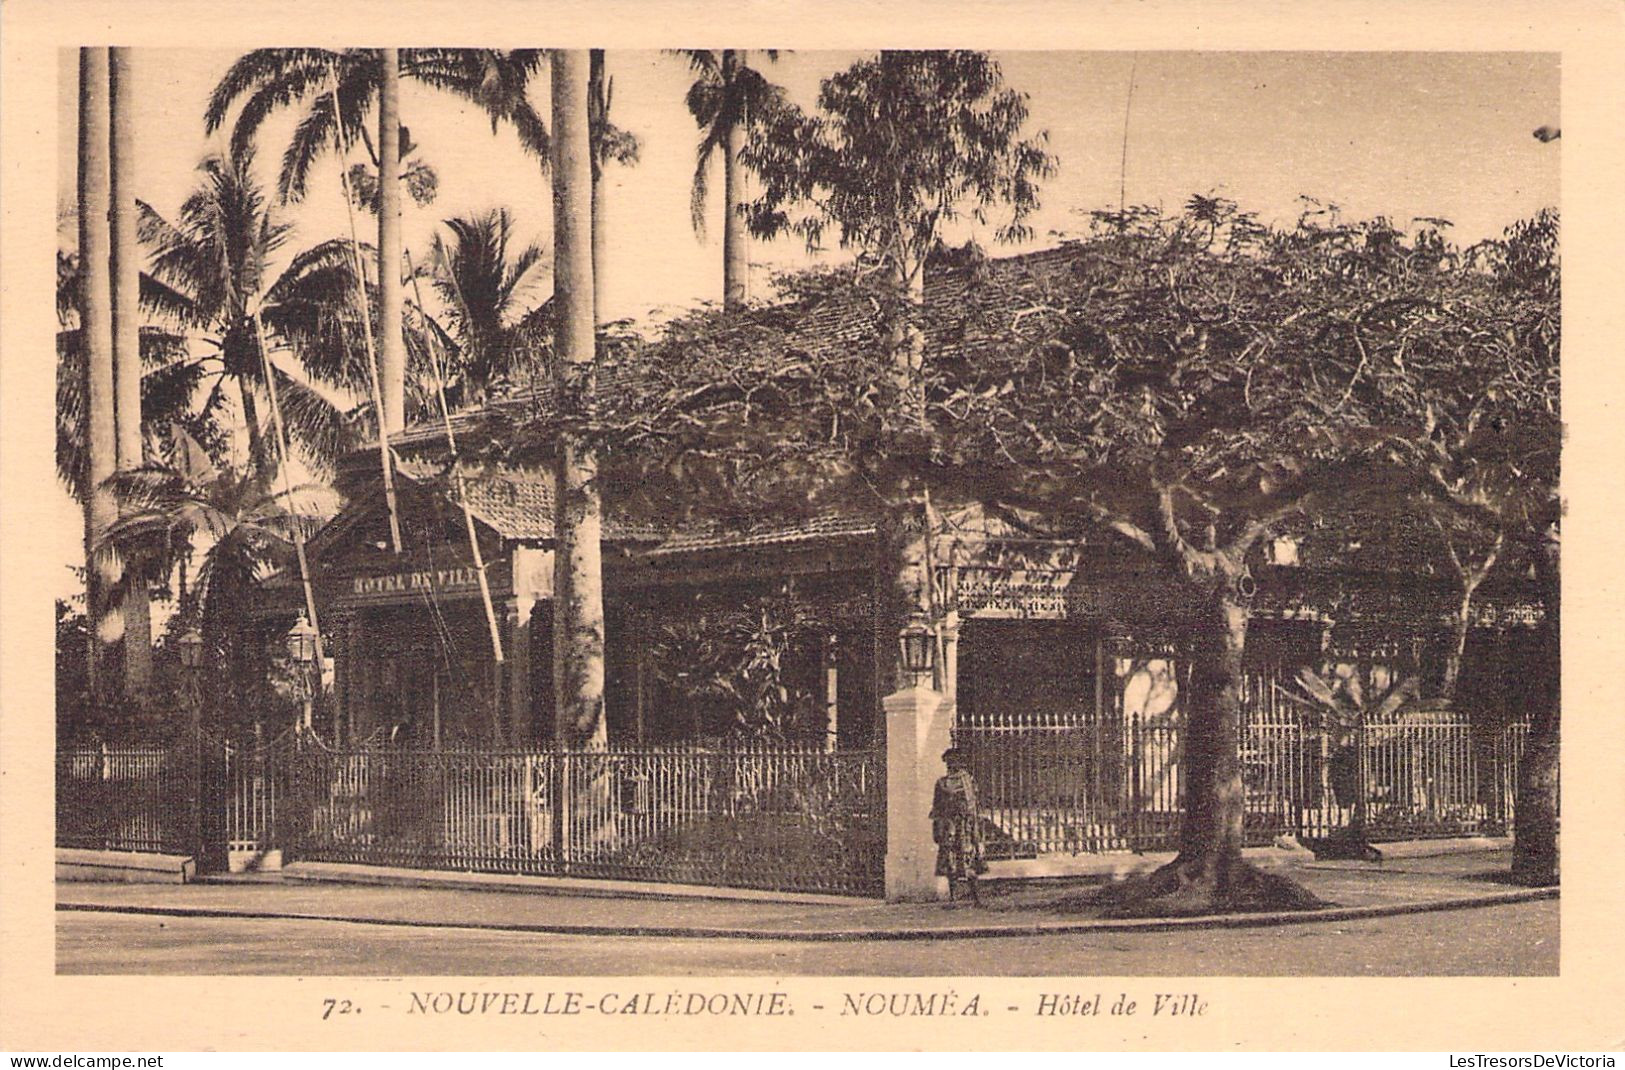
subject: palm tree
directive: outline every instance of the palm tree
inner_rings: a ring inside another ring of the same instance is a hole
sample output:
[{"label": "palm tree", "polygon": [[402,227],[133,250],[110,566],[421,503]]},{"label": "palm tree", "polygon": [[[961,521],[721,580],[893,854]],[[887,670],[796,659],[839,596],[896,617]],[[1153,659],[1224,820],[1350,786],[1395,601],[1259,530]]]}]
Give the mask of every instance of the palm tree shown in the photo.
[{"label": "palm tree", "polygon": [[[555,506],[554,682],[557,738],[562,743],[602,746],[606,729],[603,713],[604,635],[601,564],[601,511],[595,451],[573,434],[562,434],[557,448]],[[552,81],[555,310],[553,318],[555,387],[567,405],[590,402],[591,370],[595,355],[595,319],[592,292],[591,138],[589,132],[589,56],[581,50],[555,50],[551,56]]]},{"label": "palm tree", "polygon": [[195,335],[192,354],[177,364],[174,375],[206,390],[198,413],[205,422],[224,422],[223,407],[240,402],[251,470],[270,471],[272,445],[261,403],[266,377],[254,317],[258,310],[272,349],[289,351],[292,362],[275,363],[288,429],[311,463],[323,468],[341,454],[354,437],[354,421],[366,410],[349,399],[365,395],[368,371],[360,343],[364,332],[357,303],[353,260],[347,242],[331,240],[294,255],[281,273],[270,279],[273,262],[286,243],[292,227],[274,211],[253,175],[252,150],[233,156],[210,156],[199,165],[199,185],[183,204],[173,225],[144,205],[140,231],[153,250],[151,264],[153,301]]},{"label": "palm tree", "polygon": [[502,53],[468,49],[372,50],[258,49],[236,61],[212,92],[205,114],[206,129],[211,133],[222,125],[236,102],[243,101],[232,132],[233,153],[242,156],[269,114],[298,103],[306,107],[283,158],[278,190],[284,202],[299,200],[304,194],[310,166],[325,152],[358,140],[371,102],[377,101],[377,161],[379,169],[378,258],[380,322],[379,357],[384,431],[398,431],[405,423],[406,346],[401,317],[403,306],[399,196],[401,130],[398,112],[399,77],[412,77],[482,104],[495,122],[505,118],[514,123],[527,147],[546,153],[546,130],[522,90],[528,73],[540,66],[540,54],[530,50]]},{"label": "palm tree", "polygon": [[[270,116],[286,108],[297,107],[301,116],[282,158],[277,194],[284,203],[298,202],[305,195],[310,168],[340,140],[347,145],[368,141],[366,121],[382,82],[383,66],[377,49],[342,50],[269,48],[250,51],[234,63],[211,93],[205,114],[206,131],[213,134],[238,108],[231,135],[231,155],[239,155],[254,144],[261,126]],[[542,68],[545,54],[539,50],[400,49],[400,75],[470,100],[489,115],[494,131],[501,122],[512,123],[525,149],[545,161],[549,144],[546,124],[527,98],[529,83]]]},{"label": "palm tree", "polygon": [[480,214],[458,217],[444,221],[452,236],[448,242],[436,236],[432,263],[418,269],[429,278],[444,309],[444,326],[419,309],[423,330],[435,332],[452,365],[444,370],[456,405],[477,401],[492,387],[527,373],[517,360],[532,347],[526,343],[543,328],[549,304],[532,302],[545,252],[537,243],[512,251],[513,217],[506,207]]},{"label": "palm tree", "polygon": [[[142,362],[140,346],[140,250],[137,235],[137,201],[134,182],[133,72],[129,47],[109,48],[109,90],[110,140],[109,175],[111,247],[110,258],[117,455],[117,469],[130,470],[144,462],[142,418]],[[149,593],[144,584],[123,583],[120,609],[123,619],[124,691],[140,700],[151,685],[152,642]]]},{"label": "palm tree", "polygon": [[[686,95],[686,103],[701,131],[692,189],[691,208],[693,227],[704,236],[709,172],[713,156],[721,149],[724,160],[724,307],[739,308],[748,298],[748,236],[741,210],[744,200],[744,166],[741,155],[752,116],[760,116],[783,101],[783,91],[748,65],[746,50],[680,50],[696,76]],[[768,49],[764,54],[773,62],[779,53]]]},{"label": "palm tree", "polygon": [[228,694],[238,681],[257,678],[260,674],[229,671],[256,653],[245,640],[242,625],[267,576],[293,565],[295,528],[307,537],[339,509],[338,494],[324,485],[311,484],[275,491],[269,471],[217,466],[198,443],[177,427],[171,440],[170,463],[145,465],[116,475],[108,485],[124,506],[124,512],[97,544],[96,555],[155,582],[186,566],[201,553],[189,591],[183,578],[180,611],[198,622],[210,664],[220,670],[202,675],[213,685],[209,706],[217,711],[250,708],[249,696]]},{"label": "palm tree", "polygon": [[[86,503],[89,485],[89,427],[87,407],[87,335],[82,325],[80,262],[77,252],[60,248],[57,252],[56,306],[58,315],[56,390],[56,461],[58,475],[64,487],[78,502]],[[217,451],[222,445],[223,428],[198,420],[189,408],[196,381],[196,370],[182,362],[187,353],[186,337],[161,321],[166,309],[159,303],[162,290],[149,276],[141,276],[141,307],[149,321],[139,326],[139,346],[144,373],[141,382],[142,438],[151,438],[156,430],[177,422],[186,424],[193,435]]]},{"label": "palm tree", "polygon": [[109,190],[110,115],[109,110],[109,61],[107,48],[81,48],[80,59],[77,179],[79,240],[81,333],[84,360],[85,441],[87,446],[85,512],[86,577],[90,683],[93,693],[108,682],[102,670],[109,594],[118,577],[98,569],[91,560],[95,544],[116,518],[116,503],[101,487],[117,466],[110,259]]}]

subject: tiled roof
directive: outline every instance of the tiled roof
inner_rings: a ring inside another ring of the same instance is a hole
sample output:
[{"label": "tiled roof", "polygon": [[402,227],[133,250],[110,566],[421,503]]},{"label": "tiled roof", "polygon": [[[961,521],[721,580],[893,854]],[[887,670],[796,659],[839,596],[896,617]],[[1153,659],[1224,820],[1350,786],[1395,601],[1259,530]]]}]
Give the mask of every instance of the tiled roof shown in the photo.
[{"label": "tiled roof", "polygon": [[[656,555],[775,545],[834,536],[871,534],[875,529],[873,519],[829,513],[789,521],[783,518],[745,522],[716,521],[674,529],[654,524],[606,517],[605,538],[611,542],[644,544]],[[550,540],[553,536],[553,476],[547,470],[511,468],[466,464],[462,467],[463,487],[472,516],[506,538],[521,540]],[[422,482],[441,477],[442,468],[421,459],[402,460],[397,469],[404,477]],[[448,481],[447,498],[456,502],[456,493]]]},{"label": "tiled roof", "polygon": [[[552,479],[548,473],[530,470],[463,465],[461,487],[471,514],[506,538],[527,540],[551,538],[553,533],[553,504]],[[423,460],[401,460],[398,470],[404,475],[420,481],[439,475],[440,468]],[[451,483],[446,496],[455,502],[457,498],[456,483]]]},{"label": "tiled roof", "polygon": [[743,527],[714,524],[674,532],[662,542],[646,551],[646,555],[651,557],[711,550],[773,546],[835,537],[872,535],[877,529],[873,518],[836,514],[820,515],[789,522],[783,520],[763,522]]}]

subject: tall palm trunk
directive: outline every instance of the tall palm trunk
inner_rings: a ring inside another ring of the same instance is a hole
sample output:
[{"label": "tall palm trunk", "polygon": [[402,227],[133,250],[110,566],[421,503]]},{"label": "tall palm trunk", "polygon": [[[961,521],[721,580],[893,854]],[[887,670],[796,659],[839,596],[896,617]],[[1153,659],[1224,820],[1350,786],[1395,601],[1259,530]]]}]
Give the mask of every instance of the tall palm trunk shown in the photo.
[{"label": "tall palm trunk", "polygon": [[[141,360],[138,316],[140,274],[136,198],[134,185],[133,92],[130,49],[121,47],[110,49],[110,110],[111,284],[117,470],[128,471],[144,463],[141,418]],[[131,697],[141,697],[151,685],[152,643],[149,592],[144,582],[132,579],[122,594],[124,686]]]},{"label": "tall palm trunk", "polygon": [[[607,161],[602,144],[594,143],[590,145],[591,169],[591,254],[592,284],[595,326],[604,304],[603,299],[604,262],[607,229],[604,184]],[[589,135],[601,139],[607,129],[609,104],[604,49],[591,49],[589,56],[588,98],[589,116]]]},{"label": "tall palm trunk", "polygon": [[[724,304],[727,309],[741,308],[748,300],[748,237],[740,211],[745,199],[745,174],[742,155],[745,144],[746,126],[743,116],[736,116],[726,132],[724,171]],[[725,86],[732,86],[743,66],[744,51],[728,49],[722,53],[722,79]]]},{"label": "tall palm trunk", "polygon": [[[567,430],[559,435],[555,507],[554,683],[556,700],[556,737],[564,744],[602,745],[607,735],[603,714],[604,662],[604,626],[601,555],[601,505],[596,484],[597,462],[592,449]],[[571,412],[591,403],[595,319],[592,250],[592,170],[588,115],[589,56],[585,50],[560,50],[552,53],[553,189],[555,260],[555,377],[561,412]]]},{"label": "tall palm trunk", "polygon": [[107,48],[82,48],[80,58],[78,172],[78,215],[81,276],[81,330],[85,352],[87,424],[87,458],[85,511],[87,620],[89,636],[89,677],[93,695],[110,683],[106,668],[107,596],[118,578],[106,566],[97,564],[94,548],[116,518],[116,502],[103,484],[114,473],[117,461],[110,268],[109,189],[109,61]]},{"label": "tall palm trunk", "polygon": [[381,427],[386,434],[404,429],[404,399],[406,362],[402,320],[403,310],[399,117],[399,49],[380,49],[381,72],[378,121],[379,182],[378,265],[380,342],[379,346],[382,401]]}]

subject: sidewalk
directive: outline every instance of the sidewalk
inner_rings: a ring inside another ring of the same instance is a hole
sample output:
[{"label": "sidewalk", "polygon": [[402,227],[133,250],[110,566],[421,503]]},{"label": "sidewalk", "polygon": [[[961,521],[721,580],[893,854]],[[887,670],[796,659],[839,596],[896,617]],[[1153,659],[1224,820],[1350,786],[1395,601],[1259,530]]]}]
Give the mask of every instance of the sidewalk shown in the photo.
[{"label": "sidewalk", "polygon": [[304,919],[384,925],[590,935],[819,941],[1007,936],[1099,930],[1140,930],[1219,926],[1236,927],[1305,923],[1479,906],[1557,896],[1557,889],[1526,889],[1504,883],[1510,852],[1488,851],[1393,860],[1384,863],[1328,862],[1293,865],[1287,872],[1336,908],[1324,911],[1160,920],[1105,920],[1043,908],[1066,889],[1085,886],[1077,881],[1000,882],[984,892],[985,908],[940,903],[898,904],[859,900],[796,903],[750,900],[628,898],[480,889],[397,887],[296,881],[269,876],[201,884],[57,884],[57,910],[215,917]]}]

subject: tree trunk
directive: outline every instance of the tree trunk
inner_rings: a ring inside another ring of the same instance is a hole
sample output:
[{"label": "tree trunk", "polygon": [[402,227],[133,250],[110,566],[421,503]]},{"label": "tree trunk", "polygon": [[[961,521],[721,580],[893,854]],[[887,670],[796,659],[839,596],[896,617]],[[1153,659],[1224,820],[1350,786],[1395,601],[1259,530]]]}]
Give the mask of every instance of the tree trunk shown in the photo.
[{"label": "tree trunk", "polygon": [[380,50],[381,73],[378,122],[379,187],[378,250],[380,384],[383,398],[382,426],[386,434],[394,434],[404,429],[404,411],[406,360],[403,332],[403,309],[399,118],[399,50],[387,48]]},{"label": "tree trunk", "polygon": [[1217,592],[1209,592],[1192,644],[1188,691],[1183,697],[1182,752],[1179,768],[1184,796],[1178,857],[1151,874],[1110,888],[1101,898],[1108,912],[1122,916],[1158,916],[1287,909],[1311,909],[1325,904],[1305,888],[1286,877],[1262,871],[1242,859],[1245,792],[1239,758],[1241,696],[1248,611],[1227,583]]},{"label": "tree trunk", "polygon": [[1541,630],[1541,704],[1535,714],[1521,765],[1515,819],[1512,877],[1524,884],[1542,885],[1558,883],[1560,872],[1558,819],[1561,700],[1561,638],[1560,615],[1561,583],[1556,539],[1548,536],[1535,546],[1535,569],[1543,591],[1545,604]]},{"label": "tree trunk", "polygon": [[1439,698],[1447,703],[1454,700],[1471,626],[1472,603],[1476,584],[1465,588],[1452,622],[1451,646],[1446,655],[1440,689]]},{"label": "tree trunk", "polygon": [[591,258],[594,325],[598,324],[603,308],[604,263],[607,229],[604,181],[607,168],[607,159],[604,147],[600,142],[608,123],[608,103],[604,49],[591,49],[589,57],[589,73],[588,96],[590,115],[596,117],[596,123],[589,119],[589,134],[595,139],[590,147],[591,159]]},{"label": "tree trunk", "polygon": [[[129,48],[110,49],[110,114],[111,282],[117,469],[125,472],[143,464],[143,442],[141,420],[141,390],[142,372],[139,329],[140,252],[137,239],[132,100],[133,83]],[[124,684],[128,694],[140,700],[150,687],[152,658],[149,593],[145,582],[133,578],[125,586],[122,603]]]},{"label": "tree trunk", "polygon": [[923,375],[925,337],[921,324],[925,307],[924,284],[924,264],[898,262],[893,269],[899,304],[888,330],[888,346],[892,359],[902,414],[923,430],[926,422]]},{"label": "tree trunk", "polygon": [[249,452],[249,470],[257,476],[269,482],[276,474],[269,468],[270,456],[262,422],[258,414],[253,382],[245,378],[237,380]]},{"label": "tree trunk", "polygon": [[[724,304],[726,309],[735,310],[744,306],[748,300],[749,282],[748,235],[740,211],[745,199],[745,173],[742,158],[747,130],[744,121],[736,121],[728,128],[724,149]],[[743,66],[744,55],[742,51],[728,49],[722,53],[722,79],[725,87],[732,87]]]},{"label": "tree trunk", "polygon": [[[897,633],[912,612],[927,609],[927,585],[931,582],[926,565],[926,543],[931,534],[923,493],[916,487],[906,489],[897,515],[902,519],[882,540],[882,567],[891,570],[889,589],[877,589],[877,681],[891,681],[896,689],[913,686],[915,681],[897,659]],[[925,339],[916,322],[924,307],[923,269],[902,263],[895,264],[893,280],[897,290],[898,305],[888,328],[888,346],[892,361],[900,410],[911,431],[925,431],[924,394],[922,376]]]},{"label": "tree trunk", "polygon": [[1230,868],[1241,860],[1244,796],[1238,752],[1242,663],[1247,627],[1247,610],[1233,599],[1220,594],[1208,609],[1208,619],[1195,638],[1190,675],[1190,692],[1185,708],[1183,771],[1185,799],[1180,841],[1181,858],[1200,859],[1213,868],[1216,880],[1223,884]]},{"label": "tree trunk", "polygon": [[96,561],[95,548],[116,517],[116,502],[103,484],[115,471],[117,456],[110,265],[109,182],[110,119],[109,110],[109,60],[107,48],[82,48],[80,56],[78,174],[81,333],[85,352],[86,443],[87,447],[85,534],[87,560],[86,599],[89,646],[88,672],[93,696],[113,682],[107,671],[107,599],[118,577]]},{"label": "tree trunk", "polygon": [[[559,435],[555,512],[554,671],[557,739],[561,744],[603,746],[607,734],[603,714],[604,634],[601,558],[601,506],[596,482],[597,464],[593,450],[568,431]],[[595,315],[593,300],[590,136],[587,110],[589,58],[585,50],[560,50],[552,53],[553,186],[555,261],[555,372],[562,411],[577,411],[591,403]]]}]

